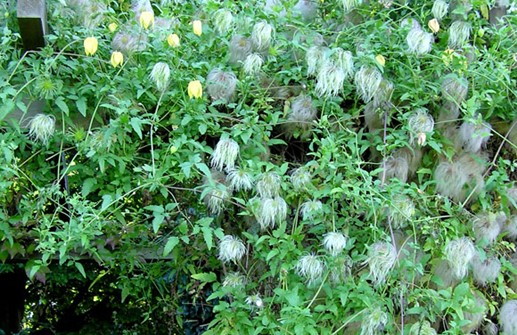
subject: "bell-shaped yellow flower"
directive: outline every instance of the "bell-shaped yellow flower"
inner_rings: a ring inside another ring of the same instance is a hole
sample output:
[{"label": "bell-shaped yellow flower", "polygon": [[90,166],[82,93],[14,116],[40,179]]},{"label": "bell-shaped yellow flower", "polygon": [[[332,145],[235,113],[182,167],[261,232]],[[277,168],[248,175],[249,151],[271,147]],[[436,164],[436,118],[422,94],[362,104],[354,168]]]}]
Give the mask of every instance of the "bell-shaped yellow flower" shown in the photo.
[{"label": "bell-shaped yellow flower", "polygon": [[383,67],[384,67],[386,60],[385,62],[385,57],[382,55],[380,54],[375,57],[375,58],[378,63]]},{"label": "bell-shaped yellow flower", "polygon": [[193,28],[193,30],[194,34],[200,36],[202,33],[202,22],[199,20],[195,20],[192,22]]},{"label": "bell-shaped yellow flower", "polygon": [[440,26],[438,20],[435,18],[428,22],[428,26],[433,33],[437,33],[440,29]]},{"label": "bell-shaped yellow flower", "polygon": [[188,83],[188,94],[191,99],[194,98],[200,98],[202,95],[202,86],[199,80],[195,80]]},{"label": "bell-shaped yellow flower", "polygon": [[98,46],[98,40],[94,37],[89,37],[84,40],[84,47],[86,55],[91,56],[95,54],[97,50]]},{"label": "bell-shaped yellow flower", "polygon": [[140,14],[140,20],[139,18],[140,26],[143,27],[144,29],[148,29],[150,27],[154,27],[154,13],[151,11],[145,11]]},{"label": "bell-shaped yellow flower", "polygon": [[113,33],[114,32],[117,30],[118,26],[116,23],[113,22],[109,24],[108,27],[109,31]]},{"label": "bell-shaped yellow flower", "polygon": [[124,57],[122,53],[117,51],[112,52],[110,63],[111,61],[112,66],[116,68],[117,67],[123,63]]},{"label": "bell-shaped yellow flower", "polygon": [[178,47],[180,44],[180,40],[178,35],[176,34],[169,34],[167,38],[167,43],[168,41],[169,46],[174,47]]}]

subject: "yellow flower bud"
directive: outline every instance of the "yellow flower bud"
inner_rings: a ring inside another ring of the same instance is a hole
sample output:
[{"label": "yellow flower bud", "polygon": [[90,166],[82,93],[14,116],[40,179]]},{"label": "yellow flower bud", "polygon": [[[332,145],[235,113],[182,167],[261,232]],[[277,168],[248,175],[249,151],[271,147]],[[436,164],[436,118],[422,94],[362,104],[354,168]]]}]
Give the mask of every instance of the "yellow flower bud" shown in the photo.
[{"label": "yellow flower bud", "polygon": [[200,98],[202,95],[202,86],[199,80],[193,80],[195,81],[191,81],[188,85],[188,94],[191,99],[194,98]]},{"label": "yellow flower bud", "polygon": [[428,26],[433,33],[437,33],[440,29],[440,26],[438,20],[435,18],[428,22]]},{"label": "yellow flower bud", "polygon": [[117,30],[118,26],[117,24],[113,22],[114,23],[110,23],[108,26],[108,28],[112,34],[114,32]]},{"label": "yellow flower bud", "polygon": [[111,57],[111,62],[112,66],[116,68],[117,67],[123,63],[124,57],[122,53],[117,51],[113,51]]},{"label": "yellow flower bud", "polygon": [[176,146],[172,145],[174,146],[171,146],[170,151],[171,154],[174,154],[178,150]]},{"label": "yellow flower bud", "polygon": [[180,44],[180,40],[178,35],[176,34],[169,34],[167,38],[167,43],[168,41],[169,46],[174,47],[178,47]]},{"label": "yellow flower bud", "polygon": [[94,37],[89,37],[84,40],[84,47],[86,55],[90,56],[95,54],[97,50],[98,46],[98,40]]},{"label": "yellow flower bud", "polygon": [[148,29],[150,27],[154,27],[154,13],[151,11],[145,11],[140,14],[140,20],[139,18],[140,26],[143,27],[144,29]]},{"label": "yellow flower bud", "polygon": [[384,56],[383,56],[379,54],[379,56],[378,54],[375,58],[378,63],[379,63],[383,68],[385,64],[385,60]]},{"label": "yellow flower bud", "polygon": [[199,36],[202,34],[202,24],[200,20],[195,20],[192,22],[193,28],[194,35],[195,34]]}]

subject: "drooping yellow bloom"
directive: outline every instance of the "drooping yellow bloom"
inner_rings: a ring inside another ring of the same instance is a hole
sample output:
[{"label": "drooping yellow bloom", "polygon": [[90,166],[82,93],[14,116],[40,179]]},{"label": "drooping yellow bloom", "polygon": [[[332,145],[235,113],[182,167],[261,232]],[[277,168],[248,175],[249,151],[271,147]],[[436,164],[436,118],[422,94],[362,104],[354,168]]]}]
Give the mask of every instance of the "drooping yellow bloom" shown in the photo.
[{"label": "drooping yellow bloom", "polygon": [[116,31],[118,27],[118,25],[117,24],[113,22],[114,23],[110,23],[108,26],[108,28],[112,33]]},{"label": "drooping yellow bloom", "polygon": [[143,27],[144,29],[148,29],[150,27],[154,27],[154,13],[150,11],[145,11],[140,14],[140,20],[139,18],[140,26]]},{"label": "drooping yellow bloom", "polygon": [[440,29],[440,26],[438,20],[435,18],[428,22],[428,26],[433,33],[437,33]]},{"label": "drooping yellow bloom", "polygon": [[124,57],[122,53],[117,51],[113,51],[111,57],[111,62],[112,66],[116,68],[117,67],[123,63]]},{"label": "drooping yellow bloom", "polygon": [[202,34],[202,22],[199,20],[195,20],[192,22],[193,28],[194,35],[195,34],[199,36]]},{"label": "drooping yellow bloom", "polygon": [[95,54],[97,50],[98,46],[98,40],[94,37],[89,37],[84,40],[84,46],[85,52],[87,56],[91,56]]},{"label": "drooping yellow bloom", "polygon": [[375,57],[375,58],[378,63],[383,67],[384,67],[385,63],[385,59],[383,55],[380,54]]},{"label": "drooping yellow bloom", "polygon": [[195,80],[188,83],[188,94],[191,99],[194,98],[200,98],[202,95],[202,86],[199,80]]},{"label": "drooping yellow bloom", "polygon": [[167,43],[168,41],[169,46],[174,47],[178,47],[180,44],[180,40],[178,35],[176,34],[169,34],[167,38]]}]

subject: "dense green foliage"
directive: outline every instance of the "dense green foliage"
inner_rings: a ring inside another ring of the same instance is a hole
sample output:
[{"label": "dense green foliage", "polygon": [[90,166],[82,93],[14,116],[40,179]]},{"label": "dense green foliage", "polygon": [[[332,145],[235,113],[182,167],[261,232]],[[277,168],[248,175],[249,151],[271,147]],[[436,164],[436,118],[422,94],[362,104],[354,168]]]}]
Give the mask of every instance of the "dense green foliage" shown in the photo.
[{"label": "dense green foliage", "polygon": [[43,50],[24,53],[12,8],[5,8],[0,54],[0,256],[2,273],[23,267],[29,277],[26,328],[70,329],[63,320],[72,319],[84,326],[83,332],[158,334],[437,334],[490,333],[488,328],[498,326],[509,335],[517,326],[505,302],[517,299],[517,257],[515,253],[517,230],[516,140],[517,14],[511,11],[496,24],[489,23],[489,12],[501,3],[487,0],[457,1],[283,1],[167,1],[47,0],[50,31]]}]

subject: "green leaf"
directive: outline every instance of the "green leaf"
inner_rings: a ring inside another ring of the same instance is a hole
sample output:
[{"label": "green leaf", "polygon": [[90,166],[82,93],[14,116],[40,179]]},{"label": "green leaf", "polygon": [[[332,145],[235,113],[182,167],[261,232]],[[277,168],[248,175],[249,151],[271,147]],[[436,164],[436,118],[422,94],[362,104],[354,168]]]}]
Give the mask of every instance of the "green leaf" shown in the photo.
[{"label": "green leaf", "polygon": [[152,222],[153,232],[156,234],[158,231],[165,218],[164,215],[156,212],[154,212],[154,217]]},{"label": "green leaf", "polygon": [[203,237],[209,251],[213,246],[213,233],[211,228],[209,227],[202,227]]},{"label": "green leaf", "polygon": [[68,116],[69,114],[69,109],[66,103],[62,97],[60,97],[55,100],[55,102],[56,104],[63,113]]},{"label": "green leaf", "polygon": [[203,123],[198,126],[198,130],[201,135],[204,135],[206,133],[207,129],[207,125],[204,123]]},{"label": "green leaf", "polygon": [[175,246],[179,244],[179,238],[175,236],[169,238],[165,246],[163,251],[163,255],[164,257],[171,253]]},{"label": "green leaf", "polygon": [[74,264],[77,269],[81,274],[84,277],[82,278],[86,278],[86,274],[84,268],[80,262],[75,262]]},{"label": "green leaf", "polygon": [[76,107],[77,105],[78,110],[82,116],[86,116],[86,108],[87,110],[86,100],[84,97],[80,97],[76,102]]},{"label": "green leaf", "polygon": [[195,165],[205,176],[209,178],[211,177],[211,173],[209,168],[208,168],[206,164],[202,163],[196,163]]},{"label": "green leaf", "polygon": [[134,118],[131,118],[130,123],[133,129],[140,139],[142,139],[142,132],[141,130],[142,120],[136,117],[132,117]]},{"label": "green leaf", "polygon": [[112,203],[112,201],[113,199],[111,194],[106,194],[102,196],[103,202],[102,200],[101,210],[103,211],[107,209]]},{"label": "green leaf", "polygon": [[83,197],[86,197],[94,188],[94,187],[97,183],[97,179],[95,178],[88,178],[84,180],[81,192]]},{"label": "green leaf", "polygon": [[217,280],[216,274],[212,272],[208,272],[210,273],[199,273],[191,275],[192,278],[196,280],[198,280],[202,282],[207,283],[213,282]]}]

